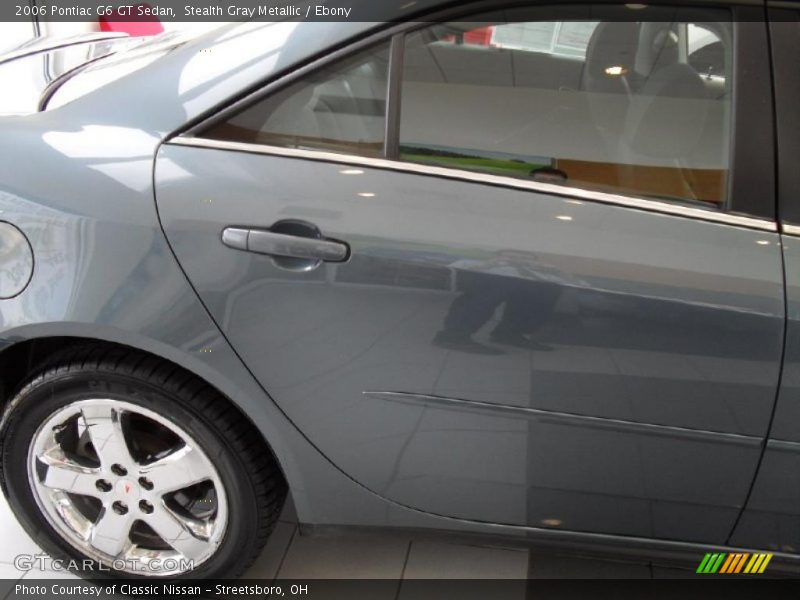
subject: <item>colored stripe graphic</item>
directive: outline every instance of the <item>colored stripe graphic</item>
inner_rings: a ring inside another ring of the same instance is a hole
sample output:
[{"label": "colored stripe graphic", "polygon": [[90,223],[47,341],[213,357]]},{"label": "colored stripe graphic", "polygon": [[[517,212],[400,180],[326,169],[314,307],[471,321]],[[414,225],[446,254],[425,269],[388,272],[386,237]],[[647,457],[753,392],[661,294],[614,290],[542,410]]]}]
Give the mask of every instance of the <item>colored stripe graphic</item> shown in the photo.
[{"label": "colored stripe graphic", "polygon": [[728,555],[728,559],[719,573],[722,574],[732,573],[736,567],[740,559],[741,555],[737,553],[733,553]]},{"label": "colored stripe graphic", "polygon": [[706,571],[706,567],[712,555],[710,553],[706,553],[704,557],[697,569],[695,573],[705,573]]},{"label": "colored stripe graphic", "polygon": [[772,558],[773,554],[767,553],[707,553],[702,560],[695,573],[704,574],[763,574]]},{"label": "colored stripe graphic", "polygon": [[761,563],[766,555],[763,554],[754,554],[751,559],[748,563],[743,572],[747,574],[752,573],[757,573]]},{"label": "colored stripe graphic", "polygon": [[737,555],[733,554],[728,554],[727,558],[720,569],[720,573],[727,573],[730,567],[735,561]]},{"label": "colored stripe graphic", "polygon": [[736,564],[735,569],[731,568],[731,572],[737,574],[741,572],[744,566],[746,561],[749,557],[749,553],[740,554],[740,558]]},{"label": "colored stripe graphic", "polygon": [[770,553],[764,555],[765,557],[759,568],[758,572],[759,574],[764,573],[765,570],[767,566],[771,560],[773,556],[774,555]]},{"label": "colored stripe graphic", "polygon": [[717,572],[722,563],[726,556],[726,553],[716,553],[711,555],[711,557],[707,564],[703,573],[713,574]]},{"label": "colored stripe graphic", "polygon": [[753,554],[750,560],[745,568],[743,572],[746,574],[753,572],[753,568],[761,561],[761,554]]}]

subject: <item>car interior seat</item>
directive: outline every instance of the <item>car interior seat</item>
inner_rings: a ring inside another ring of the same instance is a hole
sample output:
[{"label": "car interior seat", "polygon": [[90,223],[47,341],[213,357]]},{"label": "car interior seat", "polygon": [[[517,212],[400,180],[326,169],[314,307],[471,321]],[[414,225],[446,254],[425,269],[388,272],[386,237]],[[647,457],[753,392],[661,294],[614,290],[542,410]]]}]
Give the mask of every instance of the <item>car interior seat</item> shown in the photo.
[{"label": "car interior seat", "polygon": [[566,173],[568,182],[581,183],[602,187],[615,188],[618,184],[617,174],[613,164],[617,161],[619,142],[628,109],[630,95],[635,82],[634,65],[638,40],[639,24],[634,22],[602,22],[597,25],[588,42],[580,80],[581,103],[576,106],[582,117],[574,120],[580,124],[580,130],[576,134],[576,149],[571,156],[557,156],[556,167]]},{"label": "car interior seat", "polygon": [[634,22],[604,22],[598,24],[588,42],[581,85],[581,89],[587,92],[629,95],[631,79],[636,74],[634,70],[639,33],[639,24]]},{"label": "car interior seat", "polygon": [[674,32],[670,23],[646,23],[641,28],[635,63],[639,88],[631,95],[620,141],[620,186],[645,193],[699,199],[692,164],[692,155],[707,128],[711,105],[709,90],[696,70],[688,64],[679,61]]}]

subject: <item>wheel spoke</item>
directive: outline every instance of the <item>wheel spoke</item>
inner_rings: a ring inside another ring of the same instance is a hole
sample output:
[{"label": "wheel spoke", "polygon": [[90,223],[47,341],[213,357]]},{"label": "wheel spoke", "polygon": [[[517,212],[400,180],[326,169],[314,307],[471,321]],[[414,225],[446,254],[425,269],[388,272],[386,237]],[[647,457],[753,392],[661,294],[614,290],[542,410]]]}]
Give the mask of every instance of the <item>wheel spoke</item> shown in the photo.
[{"label": "wheel spoke", "polygon": [[99,495],[96,486],[98,475],[96,470],[77,464],[66,457],[60,448],[55,448],[38,457],[38,460],[47,466],[47,471],[43,480],[42,484],[49,488],[61,490],[72,493],[97,497]]},{"label": "wheel spoke", "polygon": [[210,479],[212,475],[205,459],[188,445],[184,445],[170,454],[152,463],[140,468],[139,473],[148,478],[153,485],[154,493],[161,495],[173,491],[179,490],[201,482]]},{"label": "wheel spoke", "polygon": [[108,469],[114,464],[129,465],[133,463],[120,420],[121,412],[109,406],[98,405],[82,408],[82,417],[87,428],[96,453],[99,457],[104,469]]},{"label": "wheel spoke", "polygon": [[[61,537],[85,555],[105,564],[115,559],[134,557],[142,561],[181,556],[198,566],[213,556],[225,534],[229,516],[226,492],[214,460],[176,420],[132,402],[101,397],[75,401],[50,415],[33,436],[28,451],[27,471],[38,503],[47,519]],[[184,573],[189,567],[180,566],[173,573]],[[165,429],[170,435],[160,435]]]},{"label": "wheel spoke", "polygon": [[130,546],[129,534],[133,521],[131,512],[123,515],[118,514],[108,506],[104,510],[99,519],[91,530],[89,541],[93,547],[107,554],[115,557],[120,555],[124,550]]},{"label": "wheel spoke", "polygon": [[153,513],[145,520],[149,526],[168,544],[187,559],[192,559],[200,556],[208,550],[208,544],[207,537],[196,537],[191,530],[205,529],[205,524],[201,522],[190,524],[189,520],[179,516],[164,505],[157,505]]}]

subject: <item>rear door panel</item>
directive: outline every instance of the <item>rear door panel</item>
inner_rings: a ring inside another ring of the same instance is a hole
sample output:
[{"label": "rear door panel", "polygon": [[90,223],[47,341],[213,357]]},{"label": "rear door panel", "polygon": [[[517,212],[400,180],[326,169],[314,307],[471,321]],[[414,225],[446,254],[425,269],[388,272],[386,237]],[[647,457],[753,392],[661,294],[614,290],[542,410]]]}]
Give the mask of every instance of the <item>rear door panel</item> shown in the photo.
[{"label": "rear door panel", "polygon": [[[362,167],[353,175],[351,165],[166,144],[157,158],[156,183],[159,211],[171,246],[207,307],[249,368],[295,424],[343,471],[379,495],[427,512],[488,522],[723,543],[733,525],[754,475],[773,405],[781,355],[784,310],[779,239],[775,233],[477,183]],[[266,227],[288,218],[314,222],[326,236],[350,243],[351,260],[298,274],[277,268],[269,257],[225,248],[220,235],[226,226]],[[490,334],[513,307],[526,306],[523,328],[536,336],[533,349],[491,343]],[[436,342],[447,319],[479,326],[474,338],[497,354],[465,352]]]}]

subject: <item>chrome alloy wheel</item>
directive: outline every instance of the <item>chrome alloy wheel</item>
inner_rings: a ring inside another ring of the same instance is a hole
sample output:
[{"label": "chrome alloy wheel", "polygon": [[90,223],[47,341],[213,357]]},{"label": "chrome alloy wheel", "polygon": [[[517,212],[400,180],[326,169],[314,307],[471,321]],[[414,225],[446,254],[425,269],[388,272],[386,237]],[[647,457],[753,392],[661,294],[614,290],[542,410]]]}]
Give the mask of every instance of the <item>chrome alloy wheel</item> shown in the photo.
[{"label": "chrome alloy wheel", "polygon": [[109,399],[93,399],[74,402],[53,413],[36,431],[28,450],[28,478],[39,507],[62,538],[85,555],[117,570],[129,573],[156,575],[174,575],[196,568],[213,555],[223,538],[228,518],[226,494],[218,473],[210,459],[187,433],[155,412],[128,402]]}]

